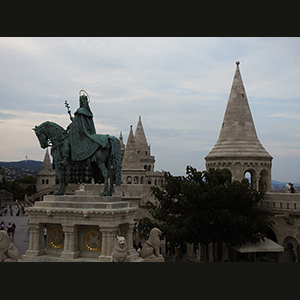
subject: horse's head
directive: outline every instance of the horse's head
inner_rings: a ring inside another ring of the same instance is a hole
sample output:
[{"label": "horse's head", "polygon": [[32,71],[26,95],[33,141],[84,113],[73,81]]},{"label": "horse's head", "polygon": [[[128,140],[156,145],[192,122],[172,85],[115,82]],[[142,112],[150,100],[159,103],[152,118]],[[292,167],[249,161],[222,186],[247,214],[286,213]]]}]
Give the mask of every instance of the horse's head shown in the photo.
[{"label": "horse's head", "polygon": [[35,126],[35,128],[31,128],[35,131],[36,136],[37,136],[40,143],[41,148],[45,149],[46,148],[49,146],[48,139],[47,131],[45,129],[46,122],[45,122],[38,126]]}]

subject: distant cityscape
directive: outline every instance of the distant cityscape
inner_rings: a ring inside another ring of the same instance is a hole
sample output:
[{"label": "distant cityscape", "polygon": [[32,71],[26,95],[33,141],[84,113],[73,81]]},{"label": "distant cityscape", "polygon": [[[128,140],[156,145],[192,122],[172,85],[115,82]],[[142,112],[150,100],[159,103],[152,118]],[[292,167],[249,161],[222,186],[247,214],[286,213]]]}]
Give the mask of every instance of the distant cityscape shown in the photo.
[{"label": "distant cityscape", "polygon": [[20,179],[25,176],[29,175],[35,177],[37,177],[36,176],[40,170],[42,163],[42,161],[25,160],[21,161],[15,162],[0,162],[0,166],[2,170],[4,176],[7,181],[13,181],[17,179]]},{"label": "distant cityscape", "polygon": [[[8,181],[13,181],[17,179],[21,179],[23,177],[27,175],[32,175],[30,176],[36,177],[36,176],[40,170],[42,163],[42,161],[27,160],[22,160],[24,161],[12,162],[0,162],[0,166],[4,172],[5,179]],[[282,182],[274,180],[272,180],[272,191],[283,191],[285,190],[285,186],[288,182]],[[297,192],[300,192],[300,183],[294,183],[294,187],[295,187]]]}]

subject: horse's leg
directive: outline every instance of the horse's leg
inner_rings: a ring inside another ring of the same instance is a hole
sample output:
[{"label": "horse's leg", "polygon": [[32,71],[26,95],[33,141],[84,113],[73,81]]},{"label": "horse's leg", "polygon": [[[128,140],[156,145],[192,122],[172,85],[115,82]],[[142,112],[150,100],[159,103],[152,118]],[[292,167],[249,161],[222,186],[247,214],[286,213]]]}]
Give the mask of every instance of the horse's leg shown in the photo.
[{"label": "horse's leg", "polygon": [[106,156],[105,154],[104,156],[105,151],[103,149],[99,148],[98,149],[95,153],[95,156],[97,165],[101,172],[104,179],[104,189],[100,195],[102,196],[106,196],[108,193],[108,171],[105,164]]},{"label": "horse's leg", "polygon": [[61,153],[59,152],[60,153],[56,153],[56,157],[55,161],[58,161],[57,165],[58,173],[59,187],[57,191],[56,190],[55,195],[64,195],[66,188],[65,176],[66,166],[61,163]]},{"label": "horse's leg", "polygon": [[106,167],[104,162],[101,162],[97,161],[97,164],[104,178],[104,189],[101,194],[101,196],[107,196],[108,192],[108,171]]},{"label": "horse's leg", "polygon": [[62,178],[62,167],[60,161],[58,164],[57,162],[58,176],[59,186],[57,191],[53,194],[57,195],[61,195],[62,193],[61,194]]},{"label": "horse's leg", "polygon": [[110,182],[110,188],[109,192],[110,196],[112,196],[114,192],[113,178],[113,174],[110,164],[108,166],[108,171]]}]

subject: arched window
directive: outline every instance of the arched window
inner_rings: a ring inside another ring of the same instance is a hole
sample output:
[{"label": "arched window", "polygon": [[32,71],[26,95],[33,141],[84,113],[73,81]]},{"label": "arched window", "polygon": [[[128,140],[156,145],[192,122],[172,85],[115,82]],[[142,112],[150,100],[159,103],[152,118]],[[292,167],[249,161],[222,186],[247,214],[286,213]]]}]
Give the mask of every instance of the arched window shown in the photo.
[{"label": "arched window", "polygon": [[232,181],[232,176],[231,171],[225,168],[224,170],[223,168],[224,172],[225,172],[229,175],[231,176],[228,183],[231,183]]},{"label": "arched window", "polygon": [[132,179],[131,176],[128,176],[127,179],[127,184],[131,184],[132,183]]},{"label": "arched window", "polygon": [[252,187],[252,177],[250,172],[248,171],[246,171],[244,175],[244,178],[247,179],[251,187]]},{"label": "arched window", "polygon": [[256,189],[256,184],[255,180],[256,172],[254,169],[250,169],[246,170],[244,174],[244,178],[248,179],[250,186],[252,189]]},{"label": "arched window", "polygon": [[140,179],[140,183],[143,184],[144,184],[144,179],[143,175]]}]

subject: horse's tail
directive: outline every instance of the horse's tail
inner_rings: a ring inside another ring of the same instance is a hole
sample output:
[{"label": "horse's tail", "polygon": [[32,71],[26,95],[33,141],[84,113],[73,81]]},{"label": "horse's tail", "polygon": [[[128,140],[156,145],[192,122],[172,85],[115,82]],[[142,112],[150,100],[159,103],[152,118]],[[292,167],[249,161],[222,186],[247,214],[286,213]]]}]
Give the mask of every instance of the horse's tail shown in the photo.
[{"label": "horse's tail", "polygon": [[121,152],[121,144],[119,139],[113,136],[110,136],[109,138],[111,146],[111,151],[110,156],[112,157],[113,167],[113,172],[115,179],[115,184],[116,186],[120,186],[121,182],[122,161]]}]

